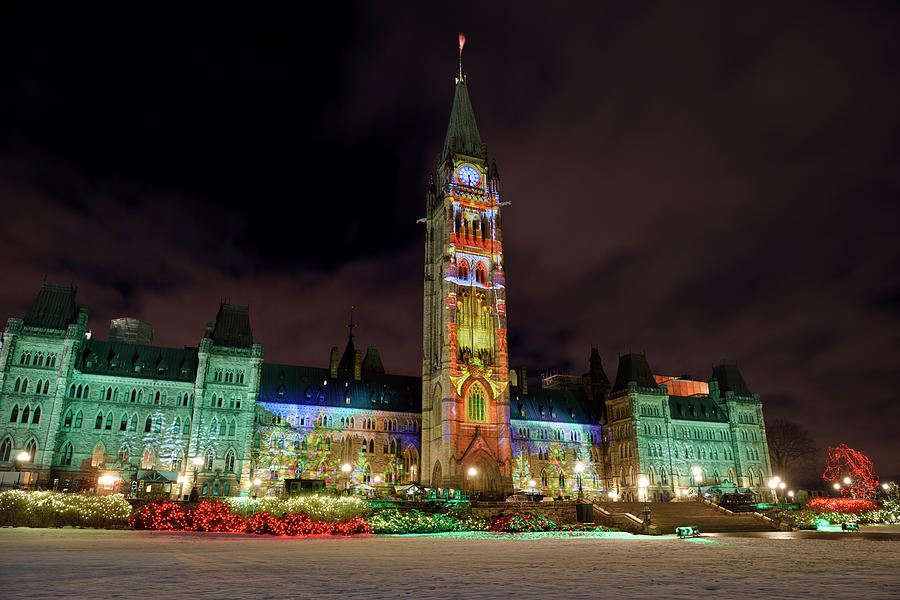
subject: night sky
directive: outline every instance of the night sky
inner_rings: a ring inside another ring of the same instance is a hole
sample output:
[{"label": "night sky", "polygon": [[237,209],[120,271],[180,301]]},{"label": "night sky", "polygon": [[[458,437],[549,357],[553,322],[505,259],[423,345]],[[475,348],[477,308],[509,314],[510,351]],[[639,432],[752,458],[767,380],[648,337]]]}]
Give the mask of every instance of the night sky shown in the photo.
[{"label": "night sky", "polygon": [[769,417],[787,417],[806,424],[821,447],[844,442],[871,455],[881,476],[900,476],[900,204],[900,4],[888,3],[657,4],[591,3],[590,9],[564,3],[454,4],[303,3],[267,7],[162,9],[130,4],[110,8],[4,3],[0,15],[0,196],[3,208],[0,317],[23,316],[44,278],[78,285],[78,304],[89,308],[94,335],[106,340],[109,318],[130,315],[152,322],[160,346],[196,345],[223,298],[250,306],[254,333],[269,361],[325,367],[331,345],[344,345],[349,308],[356,306],[358,344],[378,346],[389,372],[420,374],[424,238],[425,184],[443,142],[452,96],[459,30],[467,34],[464,65],[480,131],[501,172],[508,289],[511,366],[583,373],[592,344],[598,346],[612,380],[619,353],[645,350],[654,372],[707,379],[713,362],[736,361]]}]

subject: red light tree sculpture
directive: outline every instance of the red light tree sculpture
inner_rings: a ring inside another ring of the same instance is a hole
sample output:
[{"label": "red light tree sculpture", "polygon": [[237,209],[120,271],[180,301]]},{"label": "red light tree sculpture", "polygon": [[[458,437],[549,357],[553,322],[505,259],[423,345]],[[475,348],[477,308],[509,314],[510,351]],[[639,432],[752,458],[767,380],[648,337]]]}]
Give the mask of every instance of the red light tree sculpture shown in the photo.
[{"label": "red light tree sculpture", "polygon": [[[874,498],[878,488],[878,480],[875,474],[872,461],[863,453],[848,447],[845,443],[835,447],[828,447],[826,458],[826,467],[822,478],[830,484],[836,483],[840,484],[840,493],[844,496],[848,495],[855,498]],[[848,477],[851,479],[849,485],[843,480]]]}]

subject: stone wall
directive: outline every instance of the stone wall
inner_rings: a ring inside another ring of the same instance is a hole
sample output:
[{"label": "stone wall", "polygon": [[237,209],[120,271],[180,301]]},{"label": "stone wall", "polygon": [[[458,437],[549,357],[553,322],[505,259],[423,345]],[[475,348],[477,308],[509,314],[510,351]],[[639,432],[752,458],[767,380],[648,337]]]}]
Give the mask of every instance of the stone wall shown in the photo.
[{"label": "stone wall", "polygon": [[480,502],[472,503],[471,510],[472,516],[486,519],[504,516],[510,516],[515,513],[538,513],[558,524],[572,524],[577,523],[576,503],[572,501],[556,501],[552,502],[533,502],[519,503],[497,502]]}]

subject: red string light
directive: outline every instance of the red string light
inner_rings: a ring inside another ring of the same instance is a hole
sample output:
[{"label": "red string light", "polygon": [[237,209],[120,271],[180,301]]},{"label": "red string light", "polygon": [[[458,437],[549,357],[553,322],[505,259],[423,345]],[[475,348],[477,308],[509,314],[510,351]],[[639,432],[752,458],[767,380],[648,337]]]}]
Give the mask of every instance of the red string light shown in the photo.
[{"label": "red string light", "polygon": [[286,514],[281,517],[277,517],[267,512],[256,513],[248,518],[233,514],[226,503],[203,501],[196,508],[187,509],[174,502],[166,500],[146,504],[129,519],[129,525],[136,529],[163,531],[191,531],[245,533],[277,535],[353,535],[370,533],[371,529],[368,523],[359,517],[355,517],[344,523],[331,523],[311,521],[307,515],[297,514]]},{"label": "red string light", "polygon": [[[824,480],[831,484],[838,483],[839,491],[842,496],[850,496],[856,498],[874,498],[878,489],[878,480],[875,474],[873,463],[864,453],[850,448],[845,444],[827,448],[826,466],[823,476]],[[844,482],[849,477],[850,483]]]}]

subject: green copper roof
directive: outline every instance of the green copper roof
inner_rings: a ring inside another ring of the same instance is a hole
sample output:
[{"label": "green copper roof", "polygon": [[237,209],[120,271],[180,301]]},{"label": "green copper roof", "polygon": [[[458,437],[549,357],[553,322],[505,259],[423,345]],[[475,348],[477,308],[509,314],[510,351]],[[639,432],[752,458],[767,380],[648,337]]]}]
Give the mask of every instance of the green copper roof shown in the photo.
[{"label": "green copper roof", "polygon": [[451,149],[451,139],[456,137],[455,152],[468,156],[486,158],[483,150],[481,137],[477,127],[474,114],[464,79],[460,79],[456,84],[454,98],[446,136],[441,157],[442,162],[448,159]]}]

